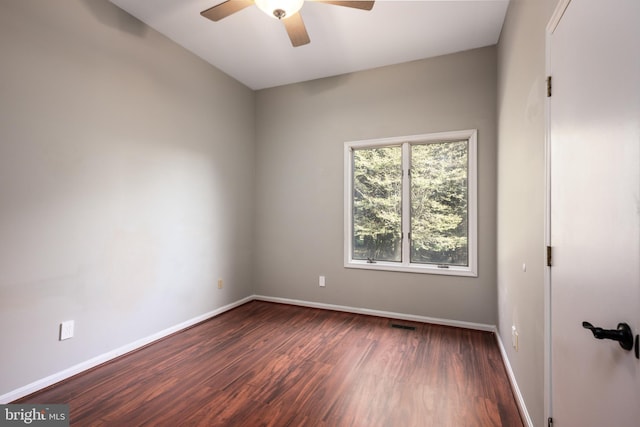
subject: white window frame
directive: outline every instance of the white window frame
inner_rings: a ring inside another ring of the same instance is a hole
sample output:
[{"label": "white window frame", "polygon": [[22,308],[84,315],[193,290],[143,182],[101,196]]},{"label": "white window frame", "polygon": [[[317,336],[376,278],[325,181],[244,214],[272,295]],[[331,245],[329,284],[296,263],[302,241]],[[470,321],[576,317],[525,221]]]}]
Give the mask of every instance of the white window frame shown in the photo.
[{"label": "white window frame", "polygon": [[[351,268],[446,275],[477,277],[477,174],[477,129],[466,130],[376,139],[345,142],[344,147],[344,264],[345,268]],[[419,264],[410,262],[410,241],[408,237],[410,225],[410,191],[408,171],[409,165],[409,149],[412,144],[461,141],[468,140],[468,266],[456,266],[450,265],[444,268],[435,264]],[[371,263],[365,260],[352,260],[353,230],[352,214],[353,210],[353,165],[352,158],[354,149],[372,148],[403,145],[402,236],[402,262],[394,262],[378,261]]]}]

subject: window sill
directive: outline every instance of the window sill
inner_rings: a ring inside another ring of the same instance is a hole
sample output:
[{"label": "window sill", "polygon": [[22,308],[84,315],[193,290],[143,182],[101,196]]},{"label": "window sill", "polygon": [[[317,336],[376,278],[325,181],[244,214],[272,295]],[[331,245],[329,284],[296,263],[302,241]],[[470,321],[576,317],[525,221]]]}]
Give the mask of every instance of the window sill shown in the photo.
[{"label": "window sill", "polygon": [[473,277],[478,276],[476,271],[470,267],[463,267],[449,266],[449,268],[440,268],[435,265],[411,264],[407,265],[396,263],[378,261],[374,263],[370,263],[366,261],[351,260],[345,262],[344,267],[349,268],[372,270],[377,270],[397,272],[402,272],[428,274],[456,276]]}]

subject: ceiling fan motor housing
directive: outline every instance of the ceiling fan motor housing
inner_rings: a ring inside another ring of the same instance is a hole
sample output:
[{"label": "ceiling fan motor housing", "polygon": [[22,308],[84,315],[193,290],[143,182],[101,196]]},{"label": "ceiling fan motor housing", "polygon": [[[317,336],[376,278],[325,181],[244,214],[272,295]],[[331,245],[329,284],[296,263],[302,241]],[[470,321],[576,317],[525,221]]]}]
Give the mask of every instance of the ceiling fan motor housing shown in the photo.
[{"label": "ceiling fan motor housing", "polygon": [[299,11],[303,7],[304,0],[255,0],[255,4],[264,12],[268,15],[281,20],[286,17],[290,17]]}]

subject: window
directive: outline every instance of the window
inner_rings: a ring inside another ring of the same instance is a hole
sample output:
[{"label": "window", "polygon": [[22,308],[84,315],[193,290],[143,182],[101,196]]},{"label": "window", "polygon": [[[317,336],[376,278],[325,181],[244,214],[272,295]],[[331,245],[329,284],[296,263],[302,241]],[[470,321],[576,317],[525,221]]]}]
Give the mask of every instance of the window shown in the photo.
[{"label": "window", "polygon": [[345,143],[345,267],[469,276],[477,276],[477,249],[476,130],[461,131]]}]

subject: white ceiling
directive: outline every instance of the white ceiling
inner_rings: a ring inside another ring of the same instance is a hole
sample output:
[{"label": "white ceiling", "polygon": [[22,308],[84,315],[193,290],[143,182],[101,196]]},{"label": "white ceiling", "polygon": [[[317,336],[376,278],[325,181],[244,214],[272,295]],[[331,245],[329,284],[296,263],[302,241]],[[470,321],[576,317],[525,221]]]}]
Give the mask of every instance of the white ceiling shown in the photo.
[{"label": "white ceiling", "polygon": [[311,40],[310,44],[293,48],[282,23],[264,14],[255,5],[216,22],[201,17],[200,12],[222,2],[222,0],[112,0],[110,1],[221,70],[253,89],[260,89],[426,58],[496,44],[499,37],[509,0],[448,0],[444,1],[424,0],[405,1],[397,0],[377,0],[372,10],[368,11],[306,1],[300,12]]}]

